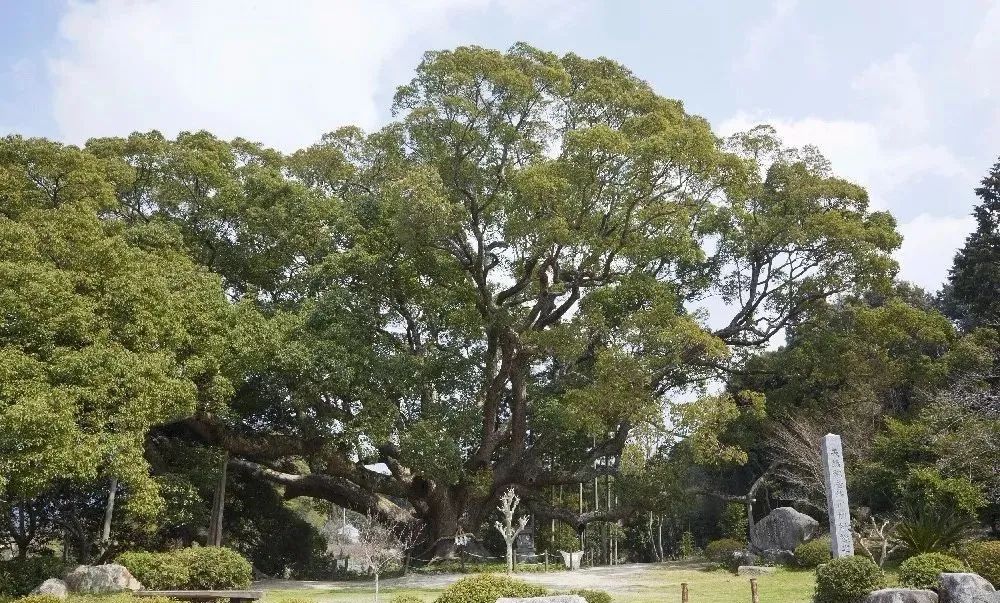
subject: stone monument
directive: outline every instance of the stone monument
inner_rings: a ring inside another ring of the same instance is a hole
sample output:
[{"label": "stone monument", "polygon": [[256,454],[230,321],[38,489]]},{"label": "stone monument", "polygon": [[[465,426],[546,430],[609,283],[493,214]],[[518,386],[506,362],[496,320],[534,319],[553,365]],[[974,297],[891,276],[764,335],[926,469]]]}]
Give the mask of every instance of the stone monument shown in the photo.
[{"label": "stone monument", "polygon": [[822,439],[821,449],[831,537],[831,551],[833,558],[849,557],[854,555],[854,547],[850,521],[850,514],[847,494],[846,477],[841,439],[840,435],[828,434]]}]

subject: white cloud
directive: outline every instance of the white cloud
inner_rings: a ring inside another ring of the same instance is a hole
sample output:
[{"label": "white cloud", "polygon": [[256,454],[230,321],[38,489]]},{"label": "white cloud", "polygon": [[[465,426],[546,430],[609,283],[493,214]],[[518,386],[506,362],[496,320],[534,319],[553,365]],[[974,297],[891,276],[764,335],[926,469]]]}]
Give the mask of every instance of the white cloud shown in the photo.
[{"label": "white cloud", "polygon": [[797,147],[813,144],[830,160],[835,173],[866,187],[876,208],[889,209],[887,197],[903,184],[926,175],[932,175],[950,178],[968,178],[965,167],[948,147],[925,143],[899,144],[885,138],[874,124],[862,121],[846,120],[830,120],[813,117],[792,120],[786,119],[772,119],[762,116],[741,113],[720,124],[719,131],[724,134],[746,130],[760,123],[768,123],[774,127],[787,145]]},{"label": "white cloud", "polygon": [[1000,43],[1000,2],[993,2],[982,18],[980,28],[973,38],[969,56],[970,74],[981,95],[986,97],[1000,95]]},{"label": "white cloud", "polygon": [[769,14],[750,29],[746,37],[746,47],[736,66],[738,70],[755,71],[761,68],[768,54],[772,52],[783,38],[780,34],[798,4],[798,0],[773,0]]},{"label": "white cloud", "polygon": [[[310,144],[326,132],[348,123],[370,128],[379,124],[387,108],[375,100],[386,69],[408,43],[418,38],[436,48],[461,42],[448,24],[458,15],[487,9],[500,0],[367,0],[363,2],[329,2],[325,0],[302,0],[292,3],[233,0],[98,0],[94,2],[70,1],[58,25],[63,47],[49,62],[54,115],[61,139],[79,143],[93,136],[157,129],[171,135],[179,131],[206,128],[224,137],[245,136],[287,150]],[[504,12],[512,13],[529,7],[501,5]],[[544,5],[560,5],[566,0],[539,0]]]},{"label": "white cloud", "polygon": [[904,238],[903,244],[895,255],[901,266],[899,278],[918,284],[930,292],[938,290],[946,279],[956,251],[962,246],[966,237],[975,227],[975,219],[970,216],[953,217],[922,214],[914,219],[898,227]]},{"label": "white cloud", "polygon": [[873,100],[882,106],[879,112],[880,123],[891,128],[894,134],[906,137],[925,132],[930,124],[924,91],[917,73],[913,67],[908,54],[899,52],[887,60],[873,63],[852,83],[852,87],[861,93],[864,98]]}]

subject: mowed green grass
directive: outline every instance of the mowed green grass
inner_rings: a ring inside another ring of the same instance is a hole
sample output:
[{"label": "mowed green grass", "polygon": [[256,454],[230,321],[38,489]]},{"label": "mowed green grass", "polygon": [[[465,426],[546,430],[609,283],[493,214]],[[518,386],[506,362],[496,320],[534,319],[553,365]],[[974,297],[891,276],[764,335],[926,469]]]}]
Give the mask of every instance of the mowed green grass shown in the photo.
[{"label": "mowed green grass", "polygon": [[[736,576],[726,571],[677,568],[668,565],[650,564],[648,568],[626,580],[610,580],[602,588],[611,592],[615,603],[672,603],[681,601],[681,584],[687,582],[691,603],[734,603],[751,601],[750,581],[748,577]],[[792,571],[780,569],[774,574],[757,577],[761,603],[811,603],[815,580],[813,571]],[[349,583],[330,589],[267,590],[265,596],[267,603],[289,603],[294,600],[322,603],[355,603],[372,600],[374,590],[372,583]],[[431,603],[440,593],[443,588],[401,588],[385,587],[380,590],[380,601],[389,603],[394,595],[404,594],[416,596],[426,603]],[[569,590],[573,585],[563,587],[548,585],[551,590]],[[547,574],[551,578],[557,574]]]}]

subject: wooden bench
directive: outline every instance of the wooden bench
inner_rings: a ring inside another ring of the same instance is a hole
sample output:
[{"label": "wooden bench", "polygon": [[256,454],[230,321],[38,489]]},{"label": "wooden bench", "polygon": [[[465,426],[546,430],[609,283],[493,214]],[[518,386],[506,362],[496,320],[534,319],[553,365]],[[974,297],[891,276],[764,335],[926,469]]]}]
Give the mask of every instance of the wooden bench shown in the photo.
[{"label": "wooden bench", "polygon": [[165,597],[182,600],[193,601],[207,601],[221,599],[228,599],[233,603],[251,603],[263,598],[263,591],[243,590],[140,590],[133,593],[136,597]]}]

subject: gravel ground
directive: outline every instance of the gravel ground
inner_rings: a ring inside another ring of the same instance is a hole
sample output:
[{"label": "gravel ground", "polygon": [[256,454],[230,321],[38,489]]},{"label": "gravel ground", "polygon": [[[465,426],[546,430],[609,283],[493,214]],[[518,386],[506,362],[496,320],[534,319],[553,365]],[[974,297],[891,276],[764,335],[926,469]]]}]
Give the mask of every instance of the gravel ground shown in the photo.
[{"label": "gravel ground", "polygon": [[[585,568],[575,571],[561,571],[545,573],[527,573],[517,574],[517,578],[542,585],[554,590],[597,588],[614,593],[625,593],[641,590],[647,583],[655,580],[654,572],[666,569],[693,570],[702,569],[706,564],[690,563],[672,563],[668,564],[629,564],[607,567]],[[439,574],[431,575],[413,573],[402,577],[385,579],[381,581],[384,588],[440,589],[469,574]],[[256,583],[253,587],[264,590],[341,590],[360,586],[359,582],[328,581],[266,580]]]}]

